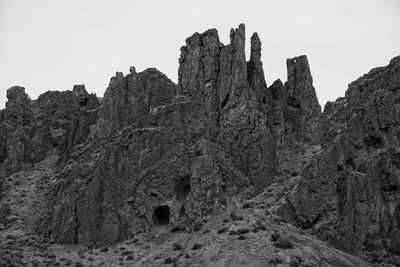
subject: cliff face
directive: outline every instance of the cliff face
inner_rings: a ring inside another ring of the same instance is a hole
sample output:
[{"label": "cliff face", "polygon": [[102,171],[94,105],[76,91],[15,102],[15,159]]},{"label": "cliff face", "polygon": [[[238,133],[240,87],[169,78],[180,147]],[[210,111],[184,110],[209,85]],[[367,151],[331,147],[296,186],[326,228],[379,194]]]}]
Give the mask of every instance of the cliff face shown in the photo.
[{"label": "cliff face", "polygon": [[[55,184],[49,192],[49,211],[44,226],[57,241],[64,243],[78,243],[96,240],[111,242],[127,239],[139,232],[147,231],[164,223],[184,228],[203,223],[217,212],[224,212],[241,198],[256,194],[274,181],[277,168],[276,140],[283,139],[286,134],[283,129],[294,123],[288,119],[285,125],[285,112],[289,98],[283,93],[288,90],[281,84],[269,89],[266,84],[260,59],[261,45],[258,35],[254,34],[251,40],[251,57],[248,63],[245,57],[245,26],[240,24],[238,29],[231,29],[230,44],[226,45],[221,44],[216,29],[209,30],[201,34],[197,33],[186,39],[186,45],[181,48],[178,85],[174,85],[166,76],[153,68],[137,74],[133,67],[127,76],[117,72],[110,82],[101,104],[94,142],[87,144],[84,148],[72,150],[72,160],[65,165],[54,180]],[[310,99],[302,95],[314,90],[308,69],[299,69],[300,74],[294,78],[293,84],[299,83],[290,93],[295,99],[315,101],[314,105],[319,106],[316,98]],[[274,109],[264,107],[275,101],[274,96],[277,100]],[[297,119],[307,121],[301,113]],[[290,126],[291,131],[303,131]]]},{"label": "cliff face", "polygon": [[[315,236],[342,250],[359,255],[363,253],[366,258],[379,263],[400,255],[400,208],[399,204],[400,172],[400,57],[394,58],[388,66],[374,69],[350,85],[345,96],[327,104],[323,114],[318,102],[307,57],[301,56],[287,60],[287,81],[276,80],[271,86],[267,85],[261,60],[262,45],[257,32],[250,37],[250,59],[245,61],[245,25],[230,31],[230,42],[226,45],[220,42],[217,30],[213,29],[191,35],[181,49],[177,85],[154,67],[138,73],[133,66],[125,77],[120,71],[111,80],[101,103],[81,85],[74,86],[71,92],[48,91],[32,101],[21,86],[8,89],[6,109],[0,111],[0,194],[7,177],[19,177],[19,170],[28,173],[30,167],[46,158],[46,153],[56,148],[58,163],[45,173],[47,189],[42,192],[41,213],[36,222],[40,233],[58,243],[86,244],[91,242],[114,243],[133,238],[147,232],[167,228],[173,231],[195,231],[208,222],[215,223],[219,214],[230,214],[222,223],[236,222],[224,226],[222,233],[231,228],[229,236],[238,234],[234,227],[240,219],[254,228],[256,234],[262,217],[273,228],[287,221],[302,231],[290,226],[282,227],[295,236],[300,243],[305,241],[299,235],[306,234]],[[350,262],[348,266],[363,266],[363,261],[329,250],[336,264]],[[247,220],[235,215],[244,200],[248,201]],[[7,209],[1,204],[0,215]]]},{"label": "cliff face", "polygon": [[389,66],[373,69],[367,74],[350,84],[344,98],[340,98],[334,102],[328,102],[321,120],[322,134],[321,142],[323,147],[321,154],[315,157],[312,161],[304,170],[300,181],[287,199],[289,214],[293,216],[291,220],[304,229],[309,229],[320,238],[328,241],[337,247],[352,252],[363,250],[385,250],[398,254],[400,250],[399,197],[400,168],[399,163],[400,152],[399,148],[400,134],[399,121],[400,117],[400,57],[391,60]]},{"label": "cliff face", "polygon": [[73,91],[60,92],[56,91],[49,91],[39,96],[38,100],[32,101],[26,93],[23,87],[16,86],[7,90],[7,96],[8,100],[5,108],[2,112],[0,123],[0,130],[2,134],[0,138],[0,163],[3,163],[1,167],[3,174],[12,173],[21,170],[23,163],[35,163],[43,160],[46,156],[47,151],[57,147],[63,156],[73,146],[85,142],[90,133],[90,125],[95,125],[97,118],[97,110],[99,103],[95,95],[89,95],[85,89],[84,85],[74,86]]}]

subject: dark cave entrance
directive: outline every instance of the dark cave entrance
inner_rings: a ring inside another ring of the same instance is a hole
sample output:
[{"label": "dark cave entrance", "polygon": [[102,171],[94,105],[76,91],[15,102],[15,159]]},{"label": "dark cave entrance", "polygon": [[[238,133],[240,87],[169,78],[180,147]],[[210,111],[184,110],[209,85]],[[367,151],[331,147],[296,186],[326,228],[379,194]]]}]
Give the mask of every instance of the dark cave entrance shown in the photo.
[{"label": "dark cave entrance", "polygon": [[159,226],[169,225],[170,219],[170,211],[168,206],[166,205],[165,205],[157,208],[154,212],[152,217],[153,223],[154,225]]},{"label": "dark cave entrance", "polygon": [[177,184],[175,185],[175,189],[176,197],[178,201],[184,201],[189,193],[191,188],[190,185],[190,176],[188,175],[179,179]]}]

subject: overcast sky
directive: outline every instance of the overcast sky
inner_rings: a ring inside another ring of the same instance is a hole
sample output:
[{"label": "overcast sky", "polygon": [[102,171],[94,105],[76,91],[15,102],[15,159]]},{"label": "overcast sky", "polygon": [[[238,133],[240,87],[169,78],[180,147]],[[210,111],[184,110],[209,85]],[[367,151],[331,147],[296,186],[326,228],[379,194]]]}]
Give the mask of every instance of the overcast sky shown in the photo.
[{"label": "overcast sky", "polygon": [[194,1],[148,0],[144,1],[100,0],[87,1],[81,0],[0,0],[0,108],[4,107],[7,89],[14,85],[24,86],[32,99],[48,90],[71,90],[74,84],[85,84],[88,90],[102,97],[111,77],[118,70],[128,74],[130,66],[135,66],[138,72],[154,66],[176,82],[180,49],[186,38],[196,32],[202,32],[210,28],[217,28],[221,41],[226,45],[229,41],[229,29],[242,23],[246,24],[247,52],[248,59],[251,33],[257,31],[263,44],[262,57],[266,79],[269,86],[276,79],[286,80],[286,58],[304,54],[308,56],[315,87],[321,105],[344,94],[348,84],[374,67],[387,65],[391,58],[400,54],[400,0],[338,0],[230,1],[204,0]]}]

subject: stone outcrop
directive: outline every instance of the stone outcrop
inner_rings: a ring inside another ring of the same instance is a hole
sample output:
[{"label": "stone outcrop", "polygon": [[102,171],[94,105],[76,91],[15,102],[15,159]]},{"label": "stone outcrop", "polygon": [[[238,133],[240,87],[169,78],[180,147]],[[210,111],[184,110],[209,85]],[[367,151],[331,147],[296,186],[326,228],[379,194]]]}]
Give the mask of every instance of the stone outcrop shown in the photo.
[{"label": "stone outcrop", "polygon": [[268,107],[275,102],[272,100],[271,90],[267,86],[264,75],[263,64],[261,61],[261,49],[262,44],[259,37],[257,33],[254,33],[251,38],[251,48],[250,59],[247,64],[248,80],[251,87],[256,97],[258,104],[260,110],[265,113],[268,113]]},{"label": "stone outcrop", "polygon": [[259,111],[258,98],[248,80],[244,46],[245,40],[244,24],[231,31],[231,42],[226,47],[221,43],[216,30],[209,30],[201,34],[197,33],[187,39],[186,44],[181,50],[178,85],[174,85],[167,77],[153,68],[137,74],[133,67],[131,73],[124,77],[121,72],[112,78],[102,101],[96,130],[97,142],[76,152],[55,178],[54,185],[48,195],[50,214],[45,216],[44,226],[55,240],[65,243],[79,243],[93,241],[114,242],[128,238],[136,233],[146,231],[163,224],[190,227],[194,224],[200,224],[215,212],[222,212],[235,203],[239,197],[253,194],[272,182],[276,166],[274,138],[269,128],[266,115]]},{"label": "stone outcrop", "polygon": [[[100,154],[93,154],[82,163],[76,161],[65,168],[56,179],[56,183],[49,195],[50,207],[54,209],[49,225],[52,237],[61,243],[78,243],[96,240],[108,243],[126,239],[136,234],[164,224],[185,225],[195,221],[199,223],[210,214],[224,209],[229,202],[229,197],[239,193],[246,181],[240,172],[235,169],[228,156],[217,146],[201,138],[206,131],[201,122],[205,119],[202,104],[185,99],[180,100],[160,108],[157,112],[144,117],[137,122],[140,127],[127,127],[114,137],[112,141],[105,146]],[[167,210],[165,214],[158,214],[156,210],[163,207]]]},{"label": "stone outcrop", "polygon": [[313,80],[311,74],[308,62],[307,57],[303,55],[295,58],[287,59],[287,82],[285,83],[284,98],[285,100],[284,115],[285,122],[288,127],[288,132],[293,134],[296,140],[302,140],[310,142],[318,142],[318,135],[314,135],[318,118],[321,114],[321,108],[318,102],[313,84]]},{"label": "stone outcrop", "polygon": [[[45,158],[47,151],[55,147],[59,148],[61,154],[65,152],[67,148],[71,148],[70,143],[76,144],[84,142],[90,134],[89,126],[95,124],[97,120],[97,110],[99,103],[95,95],[89,95],[85,89],[84,85],[74,86],[73,91],[60,92],[58,91],[49,91],[39,96],[37,100],[31,101],[24,88],[17,86],[11,88],[7,90],[7,98],[6,109],[1,111],[0,130],[2,133],[0,140],[0,163],[3,163],[1,167],[7,173],[12,173],[21,170],[23,163],[35,163]],[[71,128],[75,128],[75,133],[73,137],[68,137],[67,131],[71,131]],[[86,115],[87,112],[93,115]]]},{"label": "stone outcrop", "polygon": [[[112,77],[100,104],[96,96],[87,92],[84,85],[76,85],[71,92],[48,91],[35,100],[30,99],[23,87],[15,86],[8,90],[6,108],[0,112],[0,197],[5,177],[22,169],[24,174],[30,172],[24,164],[40,163],[45,172],[40,180],[46,183],[46,192],[35,192],[43,209],[36,223],[40,233],[56,242],[67,244],[78,244],[95,242],[112,243],[128,239],[165,226],[171,231],[196,231],[206,223],[212,221],[208,226],[225,225],[217,235],[241,224],[252,225],[254,236],[259,238],[258,232],[267,230],[263,220],[273,229],[286,229],[296,239],[294,243],[277,244],[279,233],[274,233],[266,246],[280,248],[303,245],[315,243],[315,236],[325,241],[305,252],[308,256],[328,244],[380,264],[391,255],[400,255],[400,57],[394,58],[387,67],[376,68],[350,84],[345,96],[326,104],[323,114],[318,102],[307,57],[303,56],[287,59],[287,81],[276,80],[271,86],[267,85],[261,59],[262,45],[257,32],[250,37],[250,58],[246,62],[245,47],[245,25],[230,31],[229,45],[221,43],[216,28],[187,37],[179,58],[178,85],[153,67],[138,73],[132,66],[126,76],[119,72]],[[323,258],[313,258],[319,265],[329,261],[334,265],[364,266],[364,261],[331,248]],[[52,163],[46,169],[46,155],[51,149]],[[286,253],[287,263],[300,264],[299,258],[289,258]],[[237,228],[219,240],[231,240]],[[242,218],[234,213],[240,209],[250,217]],[[1,214],[9,213],[3,204]],[[270,258],[267,264],[279,264]],[[243,241],[248,237],[240,235],[238,240]],[[225,218],[215,215],[230,214]],[[400,262],[399,256],[391,262]]]},{"label": "stone outcrop", "polygon": [[287,199],[288,219],[304,229],[308,229],[321,238],[346,251],[358,252],[362,250],[384,252],[385,250],[400,255],[399,185],[400,181],[399,149],[400,133],[399,123],[400,113],[400,57],[391,60],[388,66],[374,69],[356,81],[351,83],[344,98],[340,98],[334,102],[328,102],[321,120],[323,150],[304,170],[299,183]]},{"label": "stone outcrop", "polygon": [[105,93],[99,113],[99,121],[97,125],[96,137],[102,142],[114,134],[119,130],[134,123],[141,117],[149,113],[159,106],[165,105],[173,98],[176,93],[176,85],[163,74],[156,69],[149,69],[137,74],[135,69],[131,67],[131,73],[125,76],[121,72],[117,72],[115,76],[111,78],[110,83]]}]

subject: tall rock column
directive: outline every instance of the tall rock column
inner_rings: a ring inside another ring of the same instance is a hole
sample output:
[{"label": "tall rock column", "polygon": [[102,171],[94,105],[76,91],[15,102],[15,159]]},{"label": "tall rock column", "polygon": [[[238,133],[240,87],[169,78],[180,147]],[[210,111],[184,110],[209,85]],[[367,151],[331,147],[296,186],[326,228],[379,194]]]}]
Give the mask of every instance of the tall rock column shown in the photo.
[{"label": "tall rock column", "polygon": [[221,106],[220,121],[220,132],[218,141],[227,152],[233,157],[235,165],[240,170],[247,176],[254,187],[254,192],[260,192],[264,187],[272,182],[274,176],[276,164],[275,160],[276,156],[275,142],[267,122],[267,116],[259,111],[259,107],[258,92],[266,88],[266,84],[264,78],[260,58],[261,44],[255,35],[253,35],[252,46],[252,57],[248,65],[245,56],[245,27],[242,23],[238,29],[231,30],[230,38],[231,36],[230,44],[224,47],[221,51],[219,82],[219,98]]},{"label": "tall rock column", "polygon": [[230,36],[230,44],[222,48],[221,52],[219,82],[219,98],[221,109],[223,109],[229,102],[229,106],[236,106],[243,91],[248,91],[249,85],[247,79],[247,65],[245,55],[245,25],[241,23],[237,29],[231,29]]},{"label": "tall rock column", "polygon": [[259,37],[257,33],[254,33],[251,38],[251,50],[250,59],[247,64],[247,68],[248,80],[251,87],[256,97],[259,109],[261,111],[264,113],[268,113],[268,109],[271,105],[271,95],[270,91],[267,86],[264,75],[263,64],[261,61],[261,46],[262,44]]},{"label": "tall rock column", "polygon": [[213,141],[218,133],[219,123],[219,106],[218,83],[220,53],[222,45],[219,39],[218,33],[216,29],[211,29],[201,34],[197,33],[186,39],[186,46],[181,47],[181,55],[179,60],[178,81],[178,92],[184,94],[189,94],[193,96],[198,100],[204,103],[208,119],[208,135]]},{"label": "tall rock column", "polygon": [[296,136],[307,141],[317,141],[318,137],[313,130],[316,126],[317,120],[321,114],[321,108],[318,102],[307,58],[305,55],[304,55],[290,59],[287,59],[287,73],[288,79],[285,85],[285,94],[286,106],[284,114],[285,116],[285,121],[292,126],[291,132]]},{"label": "tall rock column", "polygon": [[127,89],[127,82],[124,77],[122,72],[116,72],[116,75],[111,78],[108,88],[107,88],[102,101],[99,113],[99,118],[97,126],[97,130],[96,135],[101,139],[109,137],[119,129],[125,126],[129,123],[130,118],[128,115],[133,107],[131,98]]},{"label": "tall rock column", "polygon": [[7,171],[11,172],[15,172],[20,170],[25,159],[30,156],[27,146],[30,146],[29,137],[31,129],[30,125],[34,119],[33,113],[30,107],[31,101],[29,97],[25,92],[25,87],[15,86],[7,90],[7,99],[5,112],[4,116],[3,127],[7,137],[6,140],[6,148],[7,156],[5,163]]}]

